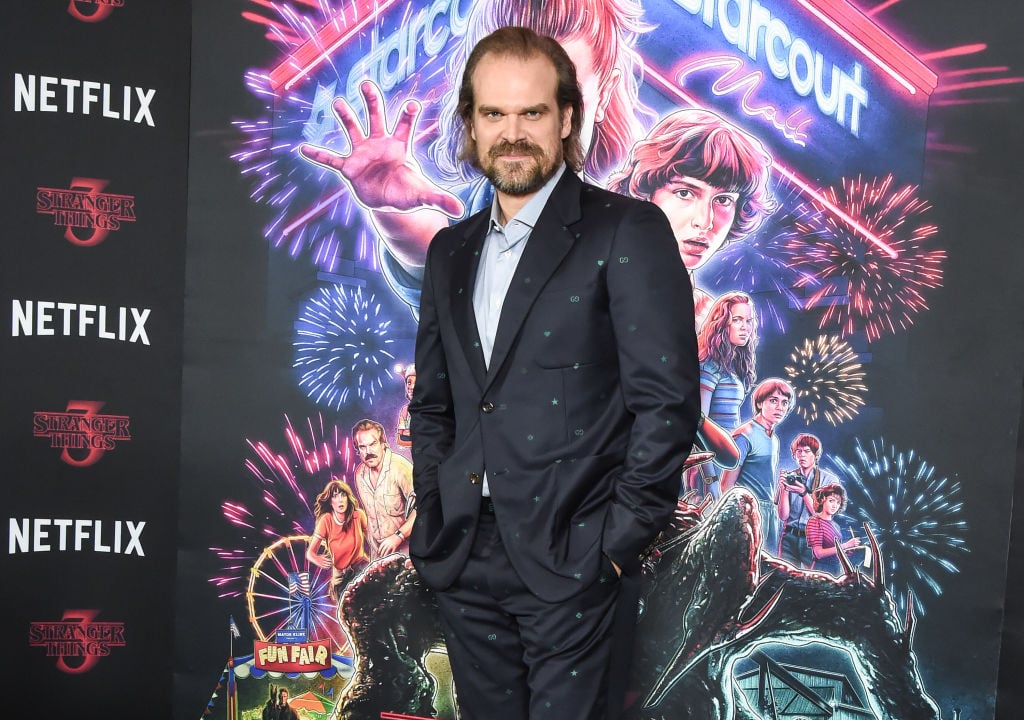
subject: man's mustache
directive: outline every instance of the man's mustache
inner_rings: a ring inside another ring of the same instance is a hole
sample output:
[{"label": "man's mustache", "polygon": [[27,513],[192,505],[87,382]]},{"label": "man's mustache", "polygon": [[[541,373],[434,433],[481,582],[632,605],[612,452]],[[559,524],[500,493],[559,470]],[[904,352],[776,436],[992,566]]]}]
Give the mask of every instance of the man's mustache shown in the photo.
[{"label": "man's mustache", "polygon": [[495,159],[502,155],[513,154],[528,155],[537,158],[541,157],[543,153],[542,149],[538,146],[524,140],[513,142],[500,142],[489,149],[488,155],[491,159]]},{"label": "man's mustache", "polygon": [[364,460],[375,459],[379,456],[375,454],[370,453],[363,456]]}]

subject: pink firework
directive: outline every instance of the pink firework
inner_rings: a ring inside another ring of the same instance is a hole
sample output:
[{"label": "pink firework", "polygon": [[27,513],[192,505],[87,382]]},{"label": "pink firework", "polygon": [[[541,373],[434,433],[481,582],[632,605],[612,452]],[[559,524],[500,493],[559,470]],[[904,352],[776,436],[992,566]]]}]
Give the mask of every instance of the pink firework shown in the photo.
[{"label": "pink firework", "polygon": [[210,582],[219,588],[221,597],[237,597],[244,592],[250,569],[265,547],[282,537],[309,534],[313,527],[313,501],[331,479],[336,478],[348,481],[354,467],[352,451],[347,434],[336,425],[326,425],[322,415],[308,419],[297,429],[286,414],[284,431],[285,451],[280,452],[265,441],[246,440],[250,451],[243,465],[259,488],[260,502],[255,507],[229,498],[222,502],[222,512],[226,520],[240,532],[239,545],[234,548],[210,548],[221,561],[220,574],[210,578]]},{"label": "pink firework", "polygon": [[845,338],[863,330],[869,342],[912,325],[914,316],[927,308],[926,291],[942,285],[945,251],[931,247],[938,228],[925,220],[931,206],[917,196],[915,186],[896,187],[892,174],[866,181],[861,177],[843,179],[841,186],[828,188],[822,193],[830,202],[842,208],[864,228],[894,252],[890,257],[879,245],[831,214],[821,203],[811,200],[797,208],[793,231],[785,245],[790,267],[801,275],[795,287],[814,287],[805,304],[805,309],[825,308],[819,323],[819,329],[837,331]]}]

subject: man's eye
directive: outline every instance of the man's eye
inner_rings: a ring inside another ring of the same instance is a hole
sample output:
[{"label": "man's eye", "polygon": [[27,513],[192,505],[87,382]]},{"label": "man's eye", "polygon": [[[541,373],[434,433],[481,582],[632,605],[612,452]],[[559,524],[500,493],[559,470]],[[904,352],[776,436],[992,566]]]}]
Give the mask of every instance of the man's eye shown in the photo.
[{"label": "man's eye", "polygon": [[715,201],[717,203],[724,206],[730,206],[736,203],[736,199],[731,196],[716,196]]},{"label": "man's eye", "polygon": [[693,197],[692,192],[687,189],[678,189],[673,193],[678,197],[682,199],[689,199]]}]

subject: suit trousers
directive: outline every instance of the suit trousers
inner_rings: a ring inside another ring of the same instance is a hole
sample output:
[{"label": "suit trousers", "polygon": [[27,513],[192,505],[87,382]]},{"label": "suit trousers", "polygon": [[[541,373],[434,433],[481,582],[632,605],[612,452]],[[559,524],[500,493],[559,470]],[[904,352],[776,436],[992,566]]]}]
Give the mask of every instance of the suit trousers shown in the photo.
[{"label": "suit trousers", "polygon": [[462,720],[605,720],[608,716],[609,671],[613,650],[613,633],[620,582],[608,558],[597,581],[568,600],[550,604],[528,590],[510,563],[490,503],[485,498],[476,535],[465,568],[452,586],[437,595]]}]

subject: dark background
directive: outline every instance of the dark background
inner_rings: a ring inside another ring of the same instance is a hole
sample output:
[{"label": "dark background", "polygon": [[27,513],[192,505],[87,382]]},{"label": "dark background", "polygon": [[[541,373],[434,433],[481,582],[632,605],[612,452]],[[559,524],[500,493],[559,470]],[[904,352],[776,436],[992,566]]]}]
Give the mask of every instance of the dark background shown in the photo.
[{"label": "dark background", "polygon": [[[104,520],[105,543],[111,544],[113,521],[146,522],[141,538],[145,556],[93,552],[58,551],[56,528],[50,533],[51,552],[3,553],[0,565],[4,588],[0,605],[0,632],[5,640],[4,705],[9,714],[25,717],[136,717],[145,712],[167,717],[172,700],[175,578],[185,239],[185,191],[187,174],[190,4],[128,1],[101,22],[84,23],[67,13],[68,2],[43,1],[6,4],[0,48],[0,127],[4,254],[0,267],[0,304],[6,317],[13,299],[102,304],[115,312],[119,305],[153,310],[145,326],[151,345],[98,339],[94,326],[88,337],[63,337],[58,318],[56,336],[12,337],[7,324],[0,336],[0,444],[4,460],[3,518],[58,518]],[[75,176],[108,179],[107,192],[135,196],[136,222],[126,222],[96,247],[81,247],[67,242],[51,216],[36,214],[36,187],[67,188]],[[15,73],[111,83],[117,109],[123,85],[157,89],[150,108],[156,127],[102,117],[100,104],[88,115],[64,112],[64,87],[57,86],[58,112],[14,112]],[[119,442],[95,464],[81,469],[64,464],[47,439],[32,437],[33,411],[62,412],[71,400],[103,401],[102,414],[129,416],[131,440]],[[97,609],[96,622],[124,623],[125,647],[114,647],[86,674],[64,674],[43,647],[29,647],[29,623],[60,621],[66,610]]]}]

